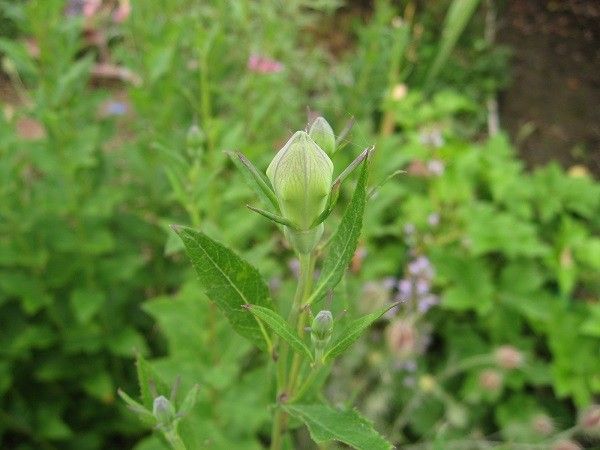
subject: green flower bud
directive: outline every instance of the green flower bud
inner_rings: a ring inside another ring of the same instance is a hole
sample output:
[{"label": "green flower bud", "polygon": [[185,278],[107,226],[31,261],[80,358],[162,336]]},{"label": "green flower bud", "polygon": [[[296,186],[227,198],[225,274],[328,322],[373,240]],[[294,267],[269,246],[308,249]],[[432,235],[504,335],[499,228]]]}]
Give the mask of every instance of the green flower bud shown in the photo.
[{"label": "green flower bud", "polygon": [[318,117],[312,124],[308,133],[315,143],[328,154],[330,155],[334,153],[336,149],[336,139],[332,128],[328,122],[322,117]]},{"label": "green flower bud", "polygon": [[186,144],[188,155],[193,158],[199,158],[202,156],[205,139],[205,135],[201,128],[197,125],[193,124],[188,130],[186,137]]},{"label": "green flower bud", "polygon": [[327,310],[321,310],[315,317],[311,325],[311,339],[316,350],[323,350],[328,344],[331,338],[333,327],[333,317],[331,312]]},{"label": "green flower bud", "polygon": [[327,155],[313,140],[305,131],[297,131],[276,155],[270,164],[266,172],[271,183],[283,217],[294,224],[296,230],[288,229],[288,237],[299,253],[307,253],[312,250],[322,235],[322,227],[310,227],[325,209],[331,188],[333,172],[333,163]]},{"label": "green flower bud", "polygon": [[169,425],[175,420],[176,416],[176,412],[174,407],[170,401],[162,395],[154,399],[153,406],[153,414],[156,419],[160,425]]}]

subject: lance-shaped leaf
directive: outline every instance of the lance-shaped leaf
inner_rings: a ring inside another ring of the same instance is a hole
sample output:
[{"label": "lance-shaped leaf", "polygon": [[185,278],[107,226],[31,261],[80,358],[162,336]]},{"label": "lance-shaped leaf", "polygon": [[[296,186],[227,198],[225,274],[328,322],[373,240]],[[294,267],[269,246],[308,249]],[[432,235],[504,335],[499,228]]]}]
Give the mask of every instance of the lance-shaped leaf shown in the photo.
[{"label": "lance-shaped leaf", "polygon": [[244,310],[243,305],[250,303],[269,308],[272,304],[267,286],[256,268],[241,258],[232,251],[208,237],[204,233],[185,227],[173,226],[174,231],[179,235],[191,260],[205,293],[219,308],[225,315],[235,330],[241,335],[247,338],[262,349],[266,349],[268,340],[263,331],[255,319]]},{"label": "lance-shaped leaf", "polygon": [[387,305],[372,313],[350,322],[340,334],[339,338],[332,343],[329,349],[325,354],[323,360],[326,362],[333,360],[356,342],[365,331],[369,327],[384,314],[391,309],[399,305],[401,302],[397,302],[390,305]]},{"label": "lance-shaped leaf", "polygon": [[370,146],[361,152],[342,172],[334,181],[331,185],[335,185],[337,183],[341,184],[364,160],[368,159],[370,153],[374,150],[374,146]]},{"label": "lance-shaped leaf", "polygon": [[312,360],[312,355],[310,350],[285,320],[285,319],[276,312],[271,309],[255,305],[248,304],[244,307],[249,310],[256,318],[266,324],[270,329],[284,340],[296,351]]},{"label": "lance-shaped leaf", "polygon": [[289,414],[303,422],[308,428],[312,439],[319,444],[333,440],[341,442],[359,450],[392,450],[392,445],[375,430],[372,424],[355,410],[338,410],[326,405],[304,405],[288,404],[283,407]]},{"label": "lance-shaped leaf", "polygon": [[200,387],[196,384],[189,390],[180,407],[178,411],[178,416],[182,417],[190,413],[196,403]]},{"label": "lance-shaped leaf", "polygon": [[296,225],[291,221],[280,215],[276,214],[257,208],[253,207],[249,205],[246,205],[247,208],[257,213],[278,224],[284,225],[294,230],[298,230],[297,229]]},{"label": "lance-shaped leaf", "polygon": [[339,283],[356,249],[362,224],[366,200],[366,188],[368,157],[364,159],[360,176],[352,198],[342,218],[337,230],[331,240],[330,249],[324,261],[323,266],[317,287],[306,303],[311,304],[321,299]]},{"label": "lance-shaped leaf", "polygon": [[279,205],[274,192],[267,177],[254,166],[251,161],[246,158],[241,152],[233,152],[227,151],[226,153],[245,176],[245,177],[251,184],[255,189],[258,195],[273,206],[279,213]]},{"label": "lance-shaped leaf", "polygon": [[382,187],[389,181],[396,176],[400,174],[403,174],[408,173],[404,170],[396,170],[390,174],[377,184],[368,192],[367,196],[367,200],[369,200],[378,193],[379,189]]},{"label": "lance-shaped leaf", "polygon": [[120,389],[118,389],[117,393],[126,404],[129,409],[134,412],[140,421],[145,425],[151,427],[156,426],[157,420],[152,413],[142,405],[131,398],[125,392]]}]

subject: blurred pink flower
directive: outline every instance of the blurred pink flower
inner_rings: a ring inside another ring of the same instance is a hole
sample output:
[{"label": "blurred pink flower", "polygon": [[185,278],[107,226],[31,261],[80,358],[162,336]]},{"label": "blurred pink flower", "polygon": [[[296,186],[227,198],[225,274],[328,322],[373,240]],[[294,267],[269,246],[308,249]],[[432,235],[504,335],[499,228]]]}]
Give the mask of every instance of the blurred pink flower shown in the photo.
[{"label": "blurred pink flower", "polygon": [[83,5],[83,15],[88,18],[94,16],[100,8],[101,4],[101,0],[86,0]]},{"label": "blurred pink flower", "polygon": [[131,12],[131,5],[129,0],[121,0],[118,7],[113,14],[113,18],[114,22],[119,23],[123,23],[129,16]]},{"label": "blurred pink flower", "polygon": [[284,70],[284,65],[280,62],[271,58],[256,54],[251,54],[248,59],[247,64],[247,68],[252,72],[263,74],[267,74],[278,73]]}]

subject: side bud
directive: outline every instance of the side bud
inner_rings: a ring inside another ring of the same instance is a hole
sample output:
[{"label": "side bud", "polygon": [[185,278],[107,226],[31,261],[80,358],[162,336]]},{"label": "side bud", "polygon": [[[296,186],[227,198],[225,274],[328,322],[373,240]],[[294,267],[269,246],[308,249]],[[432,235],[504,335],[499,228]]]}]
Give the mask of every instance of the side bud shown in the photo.
[{"label": "side bud", "polygon": [[186,146],[188,154],[191,158],[195,158],[199,159],[202,157],[205,139],[205,135],[201,128],[197,125],[193,124],[188,130],[186,137]]},{"label": "side bud", "polygon": [[333,171],[333,163],[327,155],[313,140],[305,131],[297,131],[276,155],[265,172],[271,183],[283,217],[292,224],[295,228],[287,227],[287,236],[294,248],[300,253],[308,253],[313,250],[321,237],[323,230],[321,226],[313,227],[313,223],[317,220],[327,205],[327,199],[331,190]]},{"label": "side bud", "polygon": [[152,413],[157,420],[159,425],[167,427],[170,426],[176,417],[176,412],[174,407],[170,401],[162,395],[154,399],[153,405],[153,409]]},{"label": "side bud", "polygon": [[311,325],[311,340],[314,347],[317,360],[321,359],[324,351],[331,339],[333,328],[333,317],[331,312],[327,310],[322,310],[314,318]]},{"label": "side bud", "polygon": [[336,151],[336,142],[335,135],[331,126],[323,117],[318,117],[312,124],[309,131],[310,136],[316,144],[328,154],[331,155]]}]

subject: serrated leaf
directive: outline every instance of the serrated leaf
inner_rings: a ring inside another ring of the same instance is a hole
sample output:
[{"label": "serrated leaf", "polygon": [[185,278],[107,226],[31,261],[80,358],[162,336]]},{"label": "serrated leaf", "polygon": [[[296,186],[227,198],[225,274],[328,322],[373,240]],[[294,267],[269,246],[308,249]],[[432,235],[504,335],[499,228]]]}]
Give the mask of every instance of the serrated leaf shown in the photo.
[{"label": "serrated leaf", "polygon": [[257,318],[264,323],[275,333],[283,339],[295,350],[299,353],[303,354],[312,360],[312,355],[310,350],[297,334],[284,319],[276,312],[270,309],[254,305],[246,305],[247,309]]},{"label": "serrated leaf", "polygon": [[182,240],[200,281],[203,289],[208,297],[220,308],[237,332],[248,339],[262,349],[266,348],[264,335],[255,319],[243,309],[243,305],[250,304],[265,307],[271,307],[271,301],[267,285],[259,274],[258,270],[227,248],[207,236],[203,233],[186,227],[173,227],[176,232]]},{"label": "serrated leaf", "polygon": [[354,410],[338,410],[325,405],[287,405],[283,407],[289,414],[305,423],[309,430],[312,439],[317,443],[321,443],[333,440],[347,444],[358,450],[389,450],[393,448],[373,427],[371,423]]},{"label": "serrated leaf", "polygon": [[319,280],[317,287],[309,299],[307,303],[311,304],[321,299],[338,284],[353,256],[357,246],[362,224],[366,200],[366,184],[367,178],[368,158],[366,158],[362,165],[362,169],[354,193],[335,234],[332,238],[329,251],[323,263],[322,274]]},{"label": "serrated leaf", "polygon": [[400,301],[381,308],[374,312],[364,316],[349,323],[339,337],[331,346],[324,356],[324,361],[326,362],[335,358],[346,350],[360,338],[364,331],[389,310],[399,305]]}]

